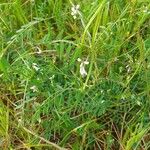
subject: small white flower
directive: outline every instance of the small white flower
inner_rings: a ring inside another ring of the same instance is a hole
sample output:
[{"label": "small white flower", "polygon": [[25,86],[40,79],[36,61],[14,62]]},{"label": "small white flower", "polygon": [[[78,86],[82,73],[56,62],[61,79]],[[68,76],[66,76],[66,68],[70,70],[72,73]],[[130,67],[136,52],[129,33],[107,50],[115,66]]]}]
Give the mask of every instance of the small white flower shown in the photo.
[{"label": "small white flower", "polygon": [[77,59],[79,63],[80,62],[81,62],[80,67],[80,73],[82,77],[88,76],[87,75],[87,73],[85,69],[85,65],[88,65],[90,63],[87,61],[83,61],[79,58]]},{"label": "small white flower", "polygon": [[37,72],[39,69],[40,69],[36,63],[33,63],[32,66]]},{"label": "small white flower", "polygon": [[74,19],[76,19],[79,12],[80,5],[73,5],[71,9],[71,15],[72,15]]},{"label": "small white flower", "polygon": [[35,53],[40,54],[42,53],[42,51],[39,47],[35,47],[37,48],[37,52]]},{"label": "small white flower", "polygon": [[126,66],[127,72],[128,73],[129,73],[131,69],[132,68],[128,65]]},{"label": "small white flower", "polygon": [[79,58],[76,60],[79,62],[83,61]]},{"label": "small white flower", "polygon": [[83,77],[87,76],[87,72],[86,72],[84,63],[81,63],[80,66],[80,73],[82,77]]},{"label": "small white flower", "polygon": [[104,92],[104,90],[99,91],[101,92],[102,95]]},{"label": "small white flower", "polygon": [[51,75],[53,76],[49,77],[50,80],[53,80],[55,77],[55,75]]},{"label": "small white flower", "polygon": [[35,85],[29,88],[34,92],[37,92],[38,90],[36,86]]},{"label": "small white flower", "polygon": [[103,99],[101,102],[101,104],[105,102]]},{"label": "small white flower", "polygon": [[38,120],[38,121],[40,124],[42,120],[41,119],[40,117]]},{"label": "small white flower", "polygon": [[22,123],[22,119],[18,119],[18,122],[21,123]]}]

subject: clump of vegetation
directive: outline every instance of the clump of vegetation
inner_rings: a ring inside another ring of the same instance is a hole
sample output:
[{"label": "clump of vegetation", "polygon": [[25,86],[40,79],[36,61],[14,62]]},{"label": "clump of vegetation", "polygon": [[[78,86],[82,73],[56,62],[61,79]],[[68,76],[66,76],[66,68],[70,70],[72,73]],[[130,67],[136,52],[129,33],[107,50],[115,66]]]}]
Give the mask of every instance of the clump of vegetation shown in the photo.
[{"label": "clump of vegetation", "polygon": [[141,149],[148,150],[150,147],[150,88],[150,4],[149,0],[79,0],[77,1],[69,0],[1,0],[0,5],[0,82],[0,147],[4,150],[20,149],[35,150],[47,149],[98,150],[124,150]]}]

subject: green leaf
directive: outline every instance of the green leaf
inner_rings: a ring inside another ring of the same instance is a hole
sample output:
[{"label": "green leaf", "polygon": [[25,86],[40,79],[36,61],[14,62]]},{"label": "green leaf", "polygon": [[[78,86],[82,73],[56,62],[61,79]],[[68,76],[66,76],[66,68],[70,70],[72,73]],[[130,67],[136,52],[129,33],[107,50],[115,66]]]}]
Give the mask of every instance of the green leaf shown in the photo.
[{"label": "green leaf", "polygon": [[0,63],[0,71],[1,71],[6,75],[8,75],[8,68],[10,68],[10,64],[9,63],[5,58],[1,58]]}]

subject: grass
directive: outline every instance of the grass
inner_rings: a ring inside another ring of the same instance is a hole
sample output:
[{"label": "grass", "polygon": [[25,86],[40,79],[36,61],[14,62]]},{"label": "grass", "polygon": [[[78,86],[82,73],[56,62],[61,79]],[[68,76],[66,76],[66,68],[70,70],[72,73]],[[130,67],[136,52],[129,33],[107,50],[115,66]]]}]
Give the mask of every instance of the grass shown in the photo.
[{"label": "grass", "polygon": [[[5,150],[19,150],[23,149],[32,150],[50,149],[97,150],[148,150],[150,147],[150,85],[150,4],[149,0],[126,0],[122,1],[118,0],[82,0],[77,1],[69,0],[1,0],[0,5],[0,92],[0,149]],[[80,4],[75,20],[71,14],[71,7],[74,5]],[[87,74],[82,77],[81,69],[85,69]],[[79,57],[82,62],[77,62]],[[85,60],[90,63],[85,65]]]}]

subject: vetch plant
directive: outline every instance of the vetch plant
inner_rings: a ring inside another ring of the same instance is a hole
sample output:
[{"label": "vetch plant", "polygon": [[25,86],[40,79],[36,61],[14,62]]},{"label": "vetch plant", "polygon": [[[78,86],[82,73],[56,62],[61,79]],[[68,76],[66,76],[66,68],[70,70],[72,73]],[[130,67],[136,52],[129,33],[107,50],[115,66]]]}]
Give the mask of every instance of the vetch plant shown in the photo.
[{"label": "vetch plant", "polygon": [[150,5],[148,0],[133,1],[129,0],[122,2],[118,0],[114,1],[102,0],[90,1],[77,0],[79,1],[67,0],[64,4],[62,0],[37,1],[33,0],[23,1],[16,0],[15,3],[11,2],[0,2],[0,12],[5,12],[0,14],[0,32],[2,36],[0,39],[1,48],[0,53],[0,149],[56,149],[60,150],[75,149],[90,149],[94,150],[101,149],[123,149],[127,150],[136,149],[149,149],[150,145],[150,114],[149,104],[150,90],[150,52],[149,25]]}]

